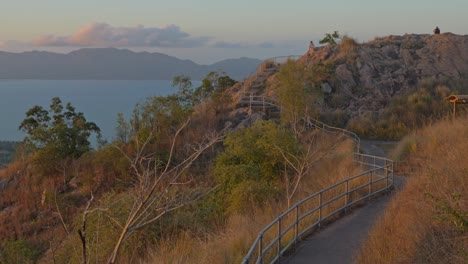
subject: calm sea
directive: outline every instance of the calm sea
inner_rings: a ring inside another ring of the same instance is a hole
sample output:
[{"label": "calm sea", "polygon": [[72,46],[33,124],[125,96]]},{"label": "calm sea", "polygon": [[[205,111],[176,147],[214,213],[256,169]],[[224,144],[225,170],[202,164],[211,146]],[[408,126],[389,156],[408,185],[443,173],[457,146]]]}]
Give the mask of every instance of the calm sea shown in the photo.
[{"label": "calm sea", "polygon": [[[171,81],[153,80],[134,81],[116,80],[15,80],[0,80],[0,140],[15,141],[23,140],[24,134],[17,129],[25,115],[26,111],[35,105],[41,105],[47,110],[53,97],[60,97],[64,105],[70,101],[75,108],[77,112],[83,112],[88,121],[95,122],[101,129],[104,138],[112,140],[115,134],[117,113],[122,112],[128,119],[136,103],[144,101],[148,96],[167,95],[176,92],[176,88],[171,87]],[[200,84],[194,81],[194,85]]]}]

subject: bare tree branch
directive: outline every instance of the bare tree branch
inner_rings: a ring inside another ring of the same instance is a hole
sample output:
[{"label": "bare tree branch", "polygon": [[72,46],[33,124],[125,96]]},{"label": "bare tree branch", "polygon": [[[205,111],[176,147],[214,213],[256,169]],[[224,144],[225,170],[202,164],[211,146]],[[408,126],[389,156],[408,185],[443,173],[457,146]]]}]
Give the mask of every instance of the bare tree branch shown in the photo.
[{"label": "bare tree branch", "polygon": [[[108,263],[115,263],[118,254],[121,246],[134,232],[158,220],[167,213],[175,210],[200,199],[203,195],[202,193],[192,192],[188,194],[178,194],[177,185],[186,184],[190,182],[180,183],[179,180],[187,169],[198,159],[203,152],[224,138],[223,132],[210,134],[206,135],[201,142],[193,145],[193,153],[181,161],[176,165],[172,165],[175,152],[175,148],[177,140],[182,132],[188,125],[191,120],[186,120],[175,132],[171,139],[169,154],[167,160],[163,162],[157,159],[156,153],[145,154],[145,149],[153,138],[154,129],[143,141],[136,139],[136,152],[131,156],[120,149],[125,158],[130,162],[130,167],[137,180],[133,189],[134,193],[134,203],[131,210],[128,214],[126,222],[122,225],[122,229],[119,237],[110,256]],[[164,169],[160,166],[164,164]]]}]

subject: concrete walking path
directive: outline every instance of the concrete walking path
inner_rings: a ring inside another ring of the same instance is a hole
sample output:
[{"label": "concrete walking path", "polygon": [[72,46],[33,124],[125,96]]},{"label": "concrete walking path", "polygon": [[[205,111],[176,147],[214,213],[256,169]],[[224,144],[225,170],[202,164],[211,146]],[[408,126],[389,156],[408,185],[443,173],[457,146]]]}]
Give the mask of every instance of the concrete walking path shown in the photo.
[{"label": "concrete walking path", "polygon": [[368,204],[358,209],[353,210],[347,215],[330,224],[300,243],[299,248],[293,256],[288,259],[287,263],[296,264],[322,263],[330,264],[337,263],[342,264],[349,263],[353,263],[354,257],[358,251],[361,245],[365,240],[372,227],[378,220],[379,216],[383,213],[391,198],[391,195],[378,196]]},{"label": "concrete walking path", "polygon": [[[315,263],[319,264],[323,263],[329,264],[340,263],[338,264],[353,263],[356,255],[359,251],[362,244],[366,239],[373,226],[377,223],[379,218],[383,213],[390,200],[393,195],[380,195],[376,196],[367,204],[359,208],[352,210],[345,216],[326,226],[300,243],[299,247],[293,255],[283,260],[283,262],[293,264],[304,264]],[[373,141],[363,141],[361,144],[361,150],[367,154],[379,156],[385,156],[383,150],[376,146]],[[403,178],[395,176],[395,189],[401,188]]]}]

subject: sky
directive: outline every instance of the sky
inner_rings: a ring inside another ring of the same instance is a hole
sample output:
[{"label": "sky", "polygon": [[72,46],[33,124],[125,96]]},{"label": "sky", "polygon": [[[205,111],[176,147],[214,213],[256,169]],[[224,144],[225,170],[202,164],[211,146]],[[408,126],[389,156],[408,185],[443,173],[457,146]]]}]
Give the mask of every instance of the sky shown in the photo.
[{"label": "sky", "polygon": [[39,50],[66,53],[80,48],[91,47],[108,47],[125,48],[138,51],[160,52],[183,59],[189,59],[201,64],[208,64],[229,58],[247,57],[265,59],[279,56],[300,55],[305,53],[311,40],[317,43],[326,34],[336,30],[362,42],[389,35],[418,34],[431,34],[436,25],[440,27],[442,33],[447,32],[464,35],[468,34],[468,0],[446,0],[442,1],[426,0],[266,0],[70,0],[1,0],[0,17],[0,51],[20,52],[34,50]]}]

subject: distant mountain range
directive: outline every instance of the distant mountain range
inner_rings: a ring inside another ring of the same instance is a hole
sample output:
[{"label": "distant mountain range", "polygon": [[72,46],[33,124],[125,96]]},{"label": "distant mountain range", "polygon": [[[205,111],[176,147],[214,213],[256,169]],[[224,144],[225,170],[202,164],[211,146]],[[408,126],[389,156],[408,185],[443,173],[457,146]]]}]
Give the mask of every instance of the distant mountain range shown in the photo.
[{"label": "distant mountain range", "polygon": [[262,60],[248,58],[228,59],[209,65],[200,65],[190,60],[183,60],[160,53],[134,52],[126,49],[106,48],[86,48],[63,54],[40,51],[34,51],[19,53],[0,52],[0,79],[34,79],[65,80],[88,79],[111,80],[133,80],[137,79],[150,80],[172,80],[173,76],[182,75],[190,76],[193,80],[202,80],[210,71],[221,71],[227,73],[232,79],[241,80],[253,72]]}]

